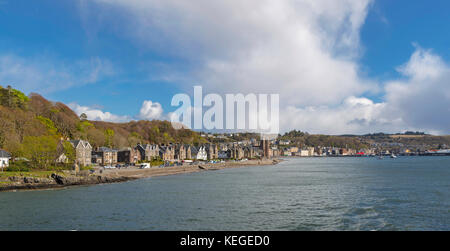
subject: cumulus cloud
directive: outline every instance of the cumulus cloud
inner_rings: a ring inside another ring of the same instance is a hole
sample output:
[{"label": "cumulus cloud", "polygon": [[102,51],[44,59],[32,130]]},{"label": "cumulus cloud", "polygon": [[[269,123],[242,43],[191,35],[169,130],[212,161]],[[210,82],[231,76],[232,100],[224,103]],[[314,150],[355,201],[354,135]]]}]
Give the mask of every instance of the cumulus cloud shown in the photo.
[{"label": "cumulus cloud", "polygon": [[128,116],[122,116],[113,114],[109,112],[103,112],[102,110],[91,107],[85,106],[81,106],[75,103],[71,103],[68,105],[76,114],[80,115],[84,113],[85,114],[86,114],[89,120],[99,121],[114,122],[126,122],[131,120],[132,119]]},{"label": "cumulus cloud", "polygon": [[385,87],[386,101],[389,105],[389,112],[396,115],[403,120],[405,125],[411,126],[417,128],[422,128],[432,132],[448,134],[450,130],[450,66],[430,50],[418,47],[410,59],[405,65],[399,67],[399,71],[407,78],[405,79],[387,82]]},{"label": "cumulus cloud", "polygon": [[88,60],[82,60],[66,63],[44,56],[28,57],[27,58],[12,54],[0,55],[0,82],[4,85],[10,85],[21,90],[26,92],[37,91],[44,94],[59,90],[66,89],[71,87],[94,83],[106,77],[113,75],[113,68],[111,63],[106,60],[98,58],[92,58]]},{"label": "cumulus cloud", "polygon": [[403,78],[399,80],[386,82],[384,87],[385,98],[384,102],[376,103],[366,98],[349,97],[341,104],[337,106],[311,106],[304,108],[288,107],[281,120],[285,129],[300,128],[309,132],[318,133],[343,134],[349,134],[375,132],[399,132],[407,130],[425,130],[430,133],[441,134],[448,134],[450,130],[450,66],[430,50],[426,50],[418,47],[408,62],[398,68]]},{"label": "cumulus cloud", "polygon": [[[178,64],[174,64],[161,74],[169,74],[162,79],[176,79],[181,87],[190,90],[193,84],[202,84],[207,90],[222,93],[280,93],[281,125],[282,131],[295,128],[312,132],[336,134],[349,133],[365,133],[377,131],[393,132],[407,130],[425,130],[431,132],[446,133],[450,131],[449,111],[450,91],[448,87],[449,67],[438,55],[418,47],[407,63],[397,69],[403,76],[397,80],[380,83],[367,79],[361,74],[358,59],[361,53],[360,31],[372,2],[371,0],[282,0],[278,1],[266,0],[233,1],[225,0],[199,0],[194,2],[171,0],[95,0],[98,5],[122,13],[126,21],[121,28],[121,35],[129,36],[143,50],[147,50],[176,59]],[[384,99],[378,103],[363,97],[370,92],[378,92]],[[178,68],[179,65],[190,66]]]},{"label": "cumulus cloud", "polygon": [[139,114],[135,116],[121,115],[116,115],[112,113],[103,111],[99,108],[95,107],[84,106],[74,103],[70,103],[68,106],[78,115],[85,113],[89,120],[99,121],[114,122],[127,122],[136,119],[150,120],[163,119],[170,118],[171,114],[170,113],[166,116],[164,116],[162,107],[160,103],[154,102],[148,100],[143,102],[141,109]]},{"label": "cumulus cloud", "polygon": [[160,103],[149,101],[151,100],[146,100],[148,101],[144,101],[139,113],[138,118],[146,120],[150,120],[159,119],[162,117],[163,113],[163,109]]},{"label": "cumulus cloud", "polygon": [[[312,105],[337,104],[350,95],[359,95],[369,90],[372,83],[359,77],[359,69],[354,60],[359,55],[359,31],[364,22],[371,0],[304,0],[300,1],[286,0],[279,1],[265,0],[234,1],[222,0],[199,0],[194,2],[171,0],[96,0],[102,6],[115,6],[130,13],[129,25],[133,25],[133,36],[142,44],[147,44],[149,49],[176,57],[189,63],[191,69],[185,73],[185,83],[189,82],[188,89],[195,83],[199,83],[217,92],[270,93],[280,93],[286,105]],[[173,73],[177,70],[174,66]]]}]

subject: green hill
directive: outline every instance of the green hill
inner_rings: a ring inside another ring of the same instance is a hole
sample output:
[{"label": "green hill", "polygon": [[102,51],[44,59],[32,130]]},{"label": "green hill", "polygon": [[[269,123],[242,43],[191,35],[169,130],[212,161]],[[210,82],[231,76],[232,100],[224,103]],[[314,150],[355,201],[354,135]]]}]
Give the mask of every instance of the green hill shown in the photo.
[{"label": "green hill", "polygon": [[13,157],[24,156],[31,156],[32,146],[28,146],[23,142],[33,142],[41,147],[45,145],[52,146],[61,139],[81,139],[88,140],[94,147],[105,146],[117,148],[134,146],[138,143],[179,143],[194,144],[207,142],[197,133],[187,129],[175,130],[168,121],[133,121],[126,123],[113,123],[83,120],[78,117],[76,113],[63,103],[48,101],[39,94],[33,93],[28,96],[18,90],[14,89],[9,86],[5,88],[0,85],[0,149],[4,149],[12,153]]}]

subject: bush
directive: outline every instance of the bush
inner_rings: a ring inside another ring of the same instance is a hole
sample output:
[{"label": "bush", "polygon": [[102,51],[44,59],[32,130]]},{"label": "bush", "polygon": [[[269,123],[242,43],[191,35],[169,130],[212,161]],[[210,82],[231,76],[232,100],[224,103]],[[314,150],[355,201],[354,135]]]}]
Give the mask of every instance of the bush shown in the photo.
[{"label": "bush", "polygon": [[28,162],[22,161],[17,161],[15,162],[11,162],[9,166],[9,167],[6,168],[7,173],[8,172],[27,172],[31,171],[31,169]]}]

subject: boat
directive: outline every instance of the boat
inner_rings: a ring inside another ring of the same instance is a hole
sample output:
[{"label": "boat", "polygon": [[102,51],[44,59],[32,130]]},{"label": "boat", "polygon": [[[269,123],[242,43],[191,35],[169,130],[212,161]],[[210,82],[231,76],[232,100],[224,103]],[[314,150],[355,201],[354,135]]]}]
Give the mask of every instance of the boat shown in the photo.
[{"label": "boat", "polygon": [[394,159],[398,157],[397,156],[393,154],[390,156],[390,157]]}]

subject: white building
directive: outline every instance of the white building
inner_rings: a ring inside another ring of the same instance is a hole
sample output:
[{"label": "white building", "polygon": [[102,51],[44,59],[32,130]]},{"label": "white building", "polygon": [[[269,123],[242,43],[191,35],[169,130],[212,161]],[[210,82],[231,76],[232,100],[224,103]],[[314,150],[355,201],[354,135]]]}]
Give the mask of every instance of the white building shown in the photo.
[{"label": "white building", "polygon": [[9,161],[11,157],[9,153],[3,150],[0,150],[0,168],[5,168],[9,166]]},{"label": "white building", "polygon": [[204,146],[200,146],[202,147],[199,147],[197,152],[196,159],[198,160],[202,160],[206,161],[208,159],[207,156],[207,152],[205,147]]},{"label": "white building", "polygon": [[310,157],[311,155],[310,156],[310,151],[308,150],[300,150],[299,152],[301,157]]}]

